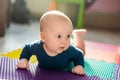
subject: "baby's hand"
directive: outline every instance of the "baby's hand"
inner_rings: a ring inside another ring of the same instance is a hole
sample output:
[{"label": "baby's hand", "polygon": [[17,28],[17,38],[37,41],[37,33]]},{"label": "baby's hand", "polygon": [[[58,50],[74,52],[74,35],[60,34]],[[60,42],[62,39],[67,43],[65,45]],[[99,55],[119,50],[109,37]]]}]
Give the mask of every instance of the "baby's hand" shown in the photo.
[{"label": "baby's hand", "polygon": [[74,73],[80,75],[85,75],[84,68],[80,65],[78,65],[76,66],[72,69],[73,74]]},{"label": "baby's hand", "polygon": [[18,68],[25,69],[29,68],[29,63],[27,59],[22,59],[17,63],[16,67]]}]

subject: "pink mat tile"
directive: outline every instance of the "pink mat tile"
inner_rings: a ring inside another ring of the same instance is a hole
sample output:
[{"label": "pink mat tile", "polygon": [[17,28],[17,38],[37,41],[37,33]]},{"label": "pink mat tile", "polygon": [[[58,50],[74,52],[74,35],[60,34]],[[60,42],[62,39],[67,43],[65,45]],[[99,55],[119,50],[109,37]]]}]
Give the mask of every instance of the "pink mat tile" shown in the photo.
[{"label": "pink mat tile", "polygon": [[108,62],[117,63],[115,64],[120,64],[120,46],[117,46],[109,44],[100,43],[88,41],[85,41],[86,53],[85,57],[88,58],[92,58],[98,60],[102,60]]}]

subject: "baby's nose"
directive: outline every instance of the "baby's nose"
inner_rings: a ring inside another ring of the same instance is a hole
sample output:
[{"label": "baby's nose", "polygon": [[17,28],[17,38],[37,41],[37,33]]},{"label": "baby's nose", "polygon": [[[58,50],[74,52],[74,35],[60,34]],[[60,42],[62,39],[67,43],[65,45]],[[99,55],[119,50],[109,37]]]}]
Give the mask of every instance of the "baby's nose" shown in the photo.
[{"label": "baby's nose", "polygon": [[67,39],[65,37],[63,40],[62,38],[62,43],[65,44],[67,43]]}]

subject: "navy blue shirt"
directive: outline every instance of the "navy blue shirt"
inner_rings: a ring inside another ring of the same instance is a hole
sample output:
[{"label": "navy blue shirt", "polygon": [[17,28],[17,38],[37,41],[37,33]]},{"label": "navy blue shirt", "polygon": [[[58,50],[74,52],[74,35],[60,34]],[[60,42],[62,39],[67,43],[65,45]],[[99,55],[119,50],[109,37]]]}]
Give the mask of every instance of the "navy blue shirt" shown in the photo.
[{"label": "navy blue shirt", "polygon": [[68,66],[72,61],[74,64],[74,66],[79,65],[83,66],[84,68],[84,60],[82,52],[77,48],[71,45],[70,45],[68,49],[59,54],[55,56],[51,56],[47,55],[47,54],[44,49],[43,46],[44,43],[41,41],[37,41],[37,42],[30,44],[25,45],[25,47],[24,47],[20,57],[20,59],[25,58],[29,60],[32,55],[36,55],[37,58],[40,66],[41,67],[49,69],[61,70],[67,67],[68,67]]}]

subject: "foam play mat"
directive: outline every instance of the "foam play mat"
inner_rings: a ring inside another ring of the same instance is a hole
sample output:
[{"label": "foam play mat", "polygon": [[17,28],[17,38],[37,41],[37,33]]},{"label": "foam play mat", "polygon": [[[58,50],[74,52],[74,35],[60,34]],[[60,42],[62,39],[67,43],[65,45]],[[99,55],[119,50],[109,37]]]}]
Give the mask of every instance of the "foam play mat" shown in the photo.
[{"label": "foam play mat", "polygon": [[31,57],[30,62],[30,68],[28,69],[17,69],[16,66],[17,63],[19,59],[18,59],[22,50],[22,47],[21,49],[13,50],[13,51],[2,54],[0,54],[0,80],[120,80],[120,47],[118,46],[106,44],[94,42],[86,41],[85,44],[86,48],[85,63],[85,71],[86,75],[84,76],[76,75],[70,72],[49,70],[38,67],[38,63],[36,57],[34,56]]},{"label": "foam play mat", "polygon": [[110,79],[115,80],[115,76],[118,75],[113,72],[118,69],[116,68],[115,64],[103,62],[101,62],[94,60],[91,59],[85,60],[85,68],[86,74],[87,75],[83,76],[76,75],[70,72],[60,71],[49,70],[43,69],[39,67],[38,67],[37,63],[32,63],[30,64],[30,68],[27,70],[18,69],[16,68],[16,64],[18,60],[14,58],[14,59],[6,57],[0,57],[0,65],[1,63],[0,70],[0,77],[1,79],[10,80],[96,80],[94,79],[100,80],[104,79],[108,80]]}]

